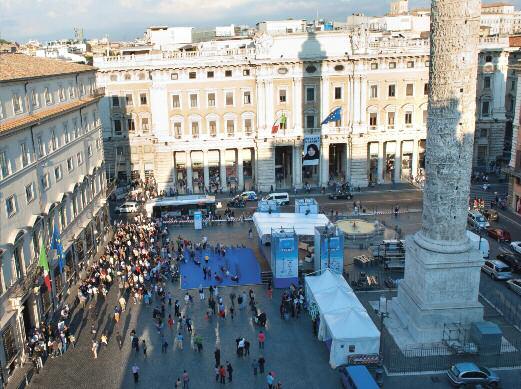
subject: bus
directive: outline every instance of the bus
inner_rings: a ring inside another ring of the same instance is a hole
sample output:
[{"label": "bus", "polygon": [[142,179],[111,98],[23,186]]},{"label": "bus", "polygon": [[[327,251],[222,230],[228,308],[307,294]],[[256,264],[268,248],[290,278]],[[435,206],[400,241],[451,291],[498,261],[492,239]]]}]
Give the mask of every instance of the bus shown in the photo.
[{"label": "bus", "polygon": [[194,211],[201,211],[205,216],[210,212],[214,212],[216,207],[215,200],[215,196],[203,195],[185,195],[187,196],[164,197],[152,199],[145,203],[145,208],[148,217],[154,218],[167,217],[177,217],[186,216],[193,217]]}]

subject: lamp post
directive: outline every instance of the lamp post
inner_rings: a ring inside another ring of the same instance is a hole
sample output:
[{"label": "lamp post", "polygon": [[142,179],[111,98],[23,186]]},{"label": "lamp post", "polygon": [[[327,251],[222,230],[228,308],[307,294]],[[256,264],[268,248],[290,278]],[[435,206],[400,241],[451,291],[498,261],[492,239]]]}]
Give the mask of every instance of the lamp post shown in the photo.
[{"label": "lamp post", "polygon": [[384,319],[389,316],[387,308],[387,300],[384,296],[380,296],[378,312],[378,315],[380,319],[380,335],[379,350],[378,367],[376,373],[376,380],[379,385],[383,384],[383,361],[384,341],[384,337],[382,332],[384,327]]}]

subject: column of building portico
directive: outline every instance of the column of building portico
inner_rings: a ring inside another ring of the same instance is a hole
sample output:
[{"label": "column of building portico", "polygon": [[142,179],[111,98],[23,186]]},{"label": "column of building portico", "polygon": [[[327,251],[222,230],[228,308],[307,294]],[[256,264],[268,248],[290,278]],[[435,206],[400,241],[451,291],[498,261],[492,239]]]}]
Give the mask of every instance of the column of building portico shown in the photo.
[{"label": "column of building portico", "polygon": [[244,188],[244,175],[243,162],[242,149],[238,147],[237,152],[237,170],[238,184],[238,188],[241,192]]},{"label": "column of building portico", "polygon": [[186,185],[187,191],[192,192],[193,192],[193,174],[192,167],[191,152],[186,150],[185,154],[186,160],[186,164],[187,180]]},{"label": "column of building portico", "polygon": [[413,150],[412,161],[411,174],[413,179],[417,178],[418,172],[419,151],[419,140],[414,138],[413,143]]},{"label": "column of building portico", "polygon": [[320,167],[320,186],[323,187],[327,187],[329,180],[329,145],[322,141],[321,143],[320,164],[319,169]]},{"label": "column of building portico", "polygon": [[401,172],[402,150],[402,142],[401,140],[397,140],[396,142],[394,166],[393,179],[394,183],[397,183],[401,182]]},{"label": "column of building portico", "polygon": [[[321,149],[320,168],[320,186],[323,187],[328,185],[329,177],[329,145],[324,143],[324,139],[325,138],[321,137]],[[329,77],[321,77],[321,87],[320,100],[321,98],[320,116],[318,119],[320,122],[328,116],[330,111],[329,102]],[[327,130],[328,124],[321,126],[321,133],[324,134]]]},{"label": "column of building portico", "polygon": [[384,152],[384,142],[379,142],[378,156],[377,175],[377,182],[379,183],[383,183],[384,181],[383,177],[384,171],[384,161],[385,157]]},{"label": "column of building portico", "polygon": [[223,191],[227,191],[227,187],[226,170],[226,149],[220,149],[220,173],[221,187]]},{"label": "column of building portico", "polygon": [[204,184],[205,190],[209,190],[210,188],[209,166],[208,157],[208,150],[203,150],[203,166]]},{"label": "column of building portico", "polygon": [[293,146],[293,186],[297,188],[297,189],[301,189],[302,187],[302,148],[301,146],[297,144]]}]

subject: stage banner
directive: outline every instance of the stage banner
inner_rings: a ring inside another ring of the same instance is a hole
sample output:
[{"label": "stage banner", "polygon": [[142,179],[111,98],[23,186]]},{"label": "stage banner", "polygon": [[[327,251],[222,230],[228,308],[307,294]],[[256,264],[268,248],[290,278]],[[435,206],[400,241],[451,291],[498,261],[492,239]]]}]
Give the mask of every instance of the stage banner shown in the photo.
[{"label": "stage banner", "polygon": [[304,166],[314,166],[319,164],[320,158],[320,135],[304,135],[304,154],[302,164]]},{"label": "stage banner", "polygon": [[202,228],[202,213],[201,211],[198,211],[194,212],[194,226],[195,230],[201,230]]}]

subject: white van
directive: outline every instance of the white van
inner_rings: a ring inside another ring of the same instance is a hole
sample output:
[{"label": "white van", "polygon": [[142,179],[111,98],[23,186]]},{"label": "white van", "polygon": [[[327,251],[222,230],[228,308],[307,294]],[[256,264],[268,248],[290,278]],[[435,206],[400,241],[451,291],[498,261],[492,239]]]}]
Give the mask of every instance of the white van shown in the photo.
[{"label": "white van", "polygon": [[262,199],[265,200],[271,200],[275,201],[278,205],[288,205],[290,202],[289,194],[286,192],[284,193],[272,193],[267,195]]},{"label": "white van", "polygon": [[115,208],[115,212],[118,213],[134,213],[138,212],[138,207],[136,202],[125,202],[120,206]]},{"label": "white van", "polygon": [[479,212],[475,210],[473,210],[468,212],[468,222],[470,226],[479,229],[484,229],[490,226],[490,225],[485,217]]},{"label": "white van", "polygon": [[481,252],[484,258],[489,258],[489,254],[490,248],[488,240],[484,237],[480,237],[479,235],[474,233],[474,232],[467,230],[466,233],[473,246],[473,248]]}]

